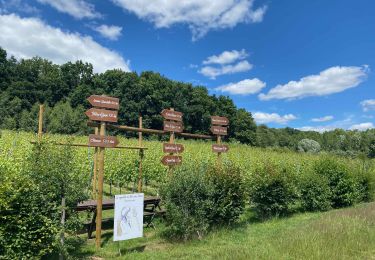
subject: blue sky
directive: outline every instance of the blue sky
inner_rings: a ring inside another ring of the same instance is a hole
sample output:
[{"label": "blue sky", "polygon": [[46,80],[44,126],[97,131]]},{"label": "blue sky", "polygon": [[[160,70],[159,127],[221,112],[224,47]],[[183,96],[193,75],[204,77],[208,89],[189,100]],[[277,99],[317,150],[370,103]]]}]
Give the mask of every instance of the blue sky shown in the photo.
[{"label": "blue sky", "polygon": [[374,127],[375,105],[375,80],[372,71],[375,67],[375,1],[369,0],[317,0],[313,1],[287,0],[283,1],[269,0],[218,0],[214,1],[194,0],[185,1],[171,0],[104,0],[100,1],[78,0],[7,0],[0,0],[0,45],[17,58],[27,58],[38,55],[58,63],[80,59],[93,63],[96,72],[102,72],[107,69],[118,68],[139,72],[150,70],[158,72],[171,79],[206,86],[211,94],[231,96],[237,106],[251,112],[258,123],[263,123],[271,127],[292,127],[304,130],[311,129],[321,131],[337,128],[366,130]]}]

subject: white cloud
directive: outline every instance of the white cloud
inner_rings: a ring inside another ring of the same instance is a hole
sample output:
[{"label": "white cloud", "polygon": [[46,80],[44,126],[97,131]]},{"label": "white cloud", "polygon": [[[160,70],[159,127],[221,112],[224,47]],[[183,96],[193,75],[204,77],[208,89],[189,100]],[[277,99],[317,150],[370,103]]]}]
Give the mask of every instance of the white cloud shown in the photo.
[{"label": "white cloud", "polygon": [[328,121],[333,120],[334,117],[332,116],[326,116],[319,118],[314,118],[310,120],[313,122],[324,122]]},{"label": "white cloud", "polygon": [[20,13],[31,14],[37,14],[41,11],[39,9],[33,6],[28,3],[21,0],[0,0],[0,14],[2,14],[11,13],[13,9],[14,10]]},{"label": "white cloud", "polygon": [[129,72],[128,62],[123,59],[123,57],[116,52],[108,49],[96,42],[90,36],[83,36],[77,33],[73,33],[63,32],[61,29],[49,26],[39,19],[35,18],[21,18],[16,15],[12,14],[10,15],[0,15],[0,32],[1,30],[0,44],[10,55],[14,55],[17,58],[28,58],[38,56],[48,59],[58,64],[79,60],[93,64],[95,72],[103,72],[108,69],[118,68]]},{"label": "white cloud", "polygon": [[318,75],[312,75],[302,78],[298,81],[291,81],[284,85],[278,85],[272,89],[266,94],[261,93],[258,97],[262,100],[279,99],[290,99],[301,98],[309,96],[320,96],[327,95],[344,91],[344,90],[358,86],[361,82],[365,80],[369,69],[367,65],[360,67],[340,67],[338,66],[329,68],[323,71]]},{"label": "white cloud", "polygon": [[216,77],[221,75],[232,74],[240,72],[244,72],[252,69],[253,65],[249,63],[249,62],[245,60],[246,61],[241,61],[233,65],[226,65],[219,67],[205,66],[200,69],[199,72],[200,73],[212,79],[215,79]]},{"label": "white cloud", "polygon": [[369,100],[364,100],[360,103],[363,109],[363,111],[367,112],[365,111],[375,110],[375,99],[367,99]]},{"label": "white cloud", "polygon": [[238,60],[240,60],[245,59],[248,55],[244,49],[243,49],[240,51],[235,50],[229,51],[225,51],[218,55],[214,55],[209,57],[205,60],[204,59],[203,64],[222,64],[220,65],[232,63]]},{"label": "white cloud", "polygon": [[266,86],[266,83],[261,81],[257,78],[252,78],[254,79],[246,79],[235,83],[231,83],[215,88],[215,90],[218,90],[223,92],[227,92],[231,94],[245,95],[258,93],[260,90]]},{"label": "white cloud", "polygon": [[254,23],[261,22],[266,11],[266,5],[256,9],[253,8],[254,0],[191,0],[187,1],[175,0],[155,0],[151,1],[147,0],[111,0],[116,4],[125,10],[133,13],[140,18],[152,23],[158,28],[167,28],[175,24],[187,24],[192,32],[193,40],[203,37],[208,31],[227,28],[232,28],[241,23]]},{"label": "white cloud", "polygon": [[107,38],[111,40],[117,40],[121,35],[122,27],[118,26],[109,26],[104,24],[94,28],[94,30],[95,30],[101,34],[102,36]]},{"label": "white cloud", "polygon": [[365,123],[355,124],[350,127],[349,130],[355,130],[364,131],[368,129],[372,129],[375,128],[373,123],[371,122],[367,122]]},{"label": "white cloud", "polygon": [[66,13],[78,19],[87,18],[96,18],[101,17],[101,15],[95,11],[95,9],[94,5],[83,0],[36,0],[39,2],[43,4],[47,4],[51,6],[57,10],[63,13]]},{"label": "white cloud", "polygon": [[255,112],[251,114],[253,115],[253,117],[258,124],[271,123],[285,124],[289,122],[289,121],[296,120],[297,118],[295,115],[291,114],[287,114],[282,116],[276,113],[269,113],[259,112]]}]

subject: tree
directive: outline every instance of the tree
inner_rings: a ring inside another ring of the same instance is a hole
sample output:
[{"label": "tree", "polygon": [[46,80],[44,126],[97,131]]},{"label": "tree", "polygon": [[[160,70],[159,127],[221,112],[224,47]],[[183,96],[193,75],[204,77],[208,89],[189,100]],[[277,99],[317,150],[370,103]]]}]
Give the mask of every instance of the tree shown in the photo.
[{"label": "tree", "polygon": [[310,139],[302,139],[298,144],[298,149],[300,152],[304,152],[317,153],[319,152],[321,148],[319,143],[314,140]]}]

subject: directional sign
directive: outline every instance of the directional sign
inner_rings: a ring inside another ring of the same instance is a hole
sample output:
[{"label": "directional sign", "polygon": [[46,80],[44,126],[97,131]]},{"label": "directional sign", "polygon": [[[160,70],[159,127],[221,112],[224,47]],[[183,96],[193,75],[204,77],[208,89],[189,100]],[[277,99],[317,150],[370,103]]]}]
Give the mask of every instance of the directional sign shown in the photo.
[{"label": "directional sign", "polygon": [[181,153],[185,150],[184,149],[183,145],[179,144],[175,144],[163,143],[163,152],[166,153]]},{"label": "directional sign", "polygon": [[180,156],[171,155],[167,155],[163,157],[161,161],[163,165],[170,166],[174,165],[178,165],[182,163],[182,157]]},{"label": "directional sign", "polygon": [[117,122],[118,120],[118,116],[117,118],[118,112],[116,111],[107,110],[103,109],[91,108],[89,110],[84,113],[92,120],[97,121],[113,122]]},{"label": "directional sign", "polygon": [[212,151],[215,152],[220,153],[224,152],[224,153],[228,151],[229,149],[230,148],[226,145],[213,144],[212,147]]},{"label": "directional sign", "polygon": [[228,118],[224,117],[216,116],[211,116],[211,121],[212,125],[219,125],[226,126],[230,123],[229,122]]},{"label": "directional sign", "polygon": [[183,127],[181,122],[165,121],[164,122],[164,131],[173,132],[181,132],[183,131]]},{"label": "directional sign", "polygon": [[95,107],[113,109],[118,110],[119,108],[119,99],[117,98],[112,97],[95,95],[91,95],[87,100],[89,101],[91,105]]},{"label": "directional sign", "polygon": [[181,112],[170,110],[164,109],[161,113],[161,114],[164,118],[164,119],[176,121],[182,122],[182,118],[183,114]]},{"label": "directional sign", "polygon": [[216,135],[227,135],[227,127],[215,126],[215,125],[211,127],[211,132]]},{"label": "directional sign", "polygon": [[116,137],[110,136],[103,136],[91,134],[89,136],[89,146],[98,147],[100,147],[113,148],[117,146],[119,142],[118,141]]}]

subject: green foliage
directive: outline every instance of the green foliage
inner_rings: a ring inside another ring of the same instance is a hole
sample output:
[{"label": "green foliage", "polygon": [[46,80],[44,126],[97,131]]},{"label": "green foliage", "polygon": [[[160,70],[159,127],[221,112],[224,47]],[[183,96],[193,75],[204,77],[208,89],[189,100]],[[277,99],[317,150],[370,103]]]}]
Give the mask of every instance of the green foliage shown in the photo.
[{"label": "green foliage", "polygon": [[11,259],[37,259],[44,255],[53,251],[55,247],[55,238],[58,228],[56,221],[57,213],[56,205],[47,201],[42,191],[34,181],[26,176],[18,175],[12,175],[8,172],[1,170],[0,195],[0,258]]},{"label": "green foliage", "polygon": [[338,208],[353,205],[357,201],[358,197],[358,193],[356,192],[354,179],[351,175],[347,166],[344,164],[334,159],[329,157],[325,157],[316,162],[314,166],[314,169],[317,174],[325,178],[327,178],[331,193],[331,199],[333,208]]},{"label": "green foliage", "polygon": [[317,153],[319,152],[321,148],[319,143],[314,140],[308,139],[302,139],[302,140],[298,142],[298,151],[303,152]]},{"label": "green foliage", "polygon": [[292,212],[292,210],[295,205],[297,197],[296,181],[290,172],[284,167],[280,165],[276,165],[270,162],[264,162],[258,166],[249,178],[249,190],[250,202],[254,208],[258,216],[262,218],[268,218],[274,216],[281,216]]},{"label": "green foliage", "polygon": [[240,169],[229,162],[222,164],[204,164],[200,166],[182,166],[177,168],[167,182],[162,192],[167,211],[167,235],[171,237],[182,239],[188,239],[196,236],[201,237],[213,226],[229,225],[237,221],[245,206],[245,198],[242,175]]},{"label": "green foliage", "polygon": [[227,225],[236,222],[243,211],[245,206],[245,192],[242,173],[240,168],[229,162],[225,162],[224,164],[217,164],[209,165],[207,171],[208,183],[212,188],[212,192],[210,195],[210,199],[214,206],[211,210],[209,218],[212,224],[219,225]]},{"label": "green foliage", "polygon": [[207,214],[212,207],[214,206],[210,198],[212,191],[212,187],[206,183],[205,179],[204,170],[201,168],[196,168],[185,166],[182,166],[173,171],[173,176],[170,177],[162,191],[162,196],[167,212],[167,227],[166,236],[185,240],[196,236],[201,237],[207,232],[210,222]]},{"label": "green foliage", "polygon": [[305,172],[301,177],[299,184],[299,189],[301,205],[302,210],[307,211],[325,211],[331,209],[331,193],[327,178],[312,172]]}]

